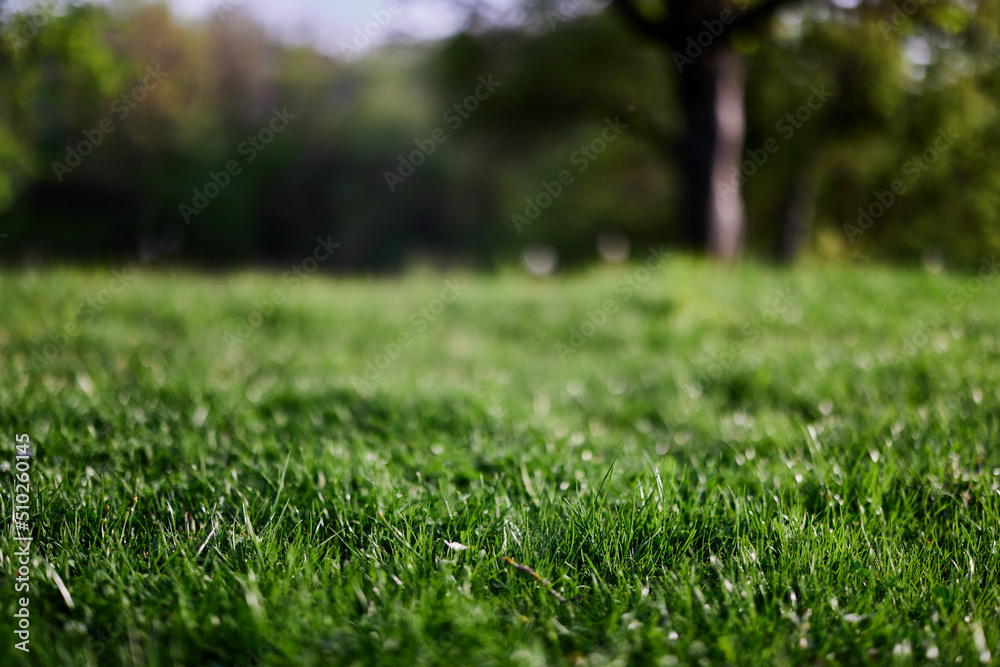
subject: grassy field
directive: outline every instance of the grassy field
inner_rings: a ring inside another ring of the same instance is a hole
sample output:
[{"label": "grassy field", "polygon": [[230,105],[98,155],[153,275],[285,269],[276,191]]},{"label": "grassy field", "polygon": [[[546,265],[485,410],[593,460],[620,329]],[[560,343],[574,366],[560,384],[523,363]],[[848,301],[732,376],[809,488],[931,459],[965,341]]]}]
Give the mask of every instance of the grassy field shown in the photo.
[{"label": "grassy field", "polygon": [[[0,415],[4,433],[0,600],[3,628],[15,627],[22,597],[28,596],[30,654],[16,650],[12,631],[0,643],[0,663],[53,665],[470,664],[522,665],[958,663],[1000,662],[1000,283],[989,263],[978,277],[890,269],[721,267],[676,257],[649,272],[639,264],[539,282],[511,274],[483,277],[418,274],[401,281],[334,280],[320,276],[166,274],[58,271],[0,274]],[[20,543],[11,522],[19,463],[28,475],[29,591],[16,592]],[[16,434],[31,437],[17,460]]]}]

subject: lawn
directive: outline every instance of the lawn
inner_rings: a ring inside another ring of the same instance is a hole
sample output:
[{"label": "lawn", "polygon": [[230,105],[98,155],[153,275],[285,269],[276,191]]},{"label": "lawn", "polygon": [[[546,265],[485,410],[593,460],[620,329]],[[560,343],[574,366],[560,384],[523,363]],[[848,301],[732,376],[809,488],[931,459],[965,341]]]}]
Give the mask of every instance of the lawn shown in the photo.
[{"label": "lawn", "polygon": [[[674,256],[648,271],[642,263],[538,281],[507,271],[494,276],[414,274],[402,279],[334,279],[321,275],[215,274],[50,270],[0,273],[0,420],[4,425],[0,511],[13,515],[15,472],[28,468],[29,591],[16,593],[19,543],[11,526],[1,536],[0,612],[8,629],[27,595],[31,653],[15,650],[16,633],[0,641],[0,663],[52,665],[399,665],[850,664],[901,661],[975,664],[1000,662],[1000,282],[987,262],[982,276],[872,267],[730,268]],[[31,437],[17,460],[16,434]]]}]

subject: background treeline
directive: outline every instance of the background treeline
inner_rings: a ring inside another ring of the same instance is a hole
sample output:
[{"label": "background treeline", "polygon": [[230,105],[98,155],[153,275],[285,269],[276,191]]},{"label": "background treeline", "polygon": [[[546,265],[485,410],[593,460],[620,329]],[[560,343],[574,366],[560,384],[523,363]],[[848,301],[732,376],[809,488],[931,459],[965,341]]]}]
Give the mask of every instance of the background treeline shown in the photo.
[{"label": "background treeline", "polygon": [[[0,50],[0,259],[14,261],[141,259],[148,262],[285,264],[312,254],[320,235],[342,244],[329,270],[394,270],[415,262],[454,263],[487,269],[517,258],[529,244],[554,245],[564,266],[594,260],[598,235],[621,230],[637,247],[676,241],[680,181],[670,147],[682,130],[676,105],[674,63],[636,37],[613,12],[596,9],[573,18],[543,5],[518,28],[472,29],[439,43],[387,46],[352,62],[277,42],[238,9],[195,24],[178,22],[162,4],[133,4],[112,7],[85,5],[4,14]],[[783,208],[799,198],[816,211],[807,253],[833,258],[870,257],[911,262],[931,250],[953,265],[973,266],[1000,241],[1000,61],[994,57],[999,2],[954,19],[982,23],[978,57],[949,49],[948,17],[937,17],[938,32],[924,34],[916,20],[894,25],[855,21],[820,2],[778,16],[770,40],[747,39],[739,45],[748,63],[748,149],[762,164],[745,165],[750,251],[767,256],[778,246]],[[519,235],[511,221],[565,169],[574,181]],[[600,136],[608,120],[618,117],[629,127],[582,171],[573,153]],[[429,139],[435,151],[391,192],[384,175]],[[897,179],[907,187],[860,235],[847,230]],[[791,134],[778,122],[802,106],[821,85],[835,94]],[[249,137],[263,140],[276,111],[295,116],[259,150],[245,148]],[[909,160],[932,148],[940,130],[959,137],[917,170]],[[179,205],[191,205],[205,191],[217,194],[186,224]],[[472,113],[448,112],[478,90],[484,98]],[[772,137],[781,148],[761,161],[761,150]],[[501,84],[485,96],[479,77]],[[237,161],[240,173],[223,179],[229,161]],[[439,127],[447,138],[442,144],[430,139]]]}]

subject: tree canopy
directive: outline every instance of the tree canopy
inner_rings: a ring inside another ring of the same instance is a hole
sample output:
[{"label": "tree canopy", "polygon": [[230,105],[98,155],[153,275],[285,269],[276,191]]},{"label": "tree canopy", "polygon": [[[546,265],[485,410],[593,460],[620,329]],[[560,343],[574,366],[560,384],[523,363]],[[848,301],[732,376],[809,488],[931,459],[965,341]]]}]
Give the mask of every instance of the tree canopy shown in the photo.
[{"label": "tree canopy", "polygon": [[[278,42],[238,9],[196,24],[179,21],[159,4],[45,6],[4,14],[0,49],[0,256],[25,259],[141,256],[147,261],[280,262],[304,256],[320,234],[333,234],[342,242],[339,269],[397,268],[413,261],[448,261],[487,267],[503,263],[534,243],[553,246],[566,266],[593,259],[600,234],[622,231],[638,246],[678,241],[684,177],[671,149],[686,129],[678,104],[679,71],[696,53],[638,38],[633,25],[614,6],[532,2],[520,21],[497,27],[479,23],[441,42],[391,45],[349,60]],[[761,29],[728,29],[720,36],[746,61],[746,138],[740,167],[729,182],[745,194],[750,252],[769,255],[781,243],[783,217],[798,188],[810,188],[816,216],[805,252],[829,258],[868,257],[915,260],[930,251],[970,267],[1000,240],[1000,169],[991,157],[1000,147],[997,2],[854,2],[815,0],[784,3]],[[253,155],[240,150],[283,110],[293,118]],[[668,22],[681,3],[625,3],[647,20]],[[592,159],[584,152],[611,122],[622,130]],[[385,174],[409,171],[413,172],[390,187]]]}]

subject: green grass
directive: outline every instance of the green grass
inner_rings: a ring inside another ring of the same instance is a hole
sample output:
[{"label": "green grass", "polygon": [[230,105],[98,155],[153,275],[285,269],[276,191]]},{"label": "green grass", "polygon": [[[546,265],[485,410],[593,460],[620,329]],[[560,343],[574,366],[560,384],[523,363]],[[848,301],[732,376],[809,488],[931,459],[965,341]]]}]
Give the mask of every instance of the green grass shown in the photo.
[{"label": "green grass", "polygon": [[[399,281],[334,280],[314,274],[295,289],[278,275],[141,274],[95,316],[77,311],[109,284],[109,272],[50,271],[0,274],[0,407],[6,462],[14,466],[14,434],[32,437],[31,482],[30,655],[14,650],[10,631],[0,644],[0,663],[56,665],[459,664],[855,664],[871,662],[974,664],[1000,660],[1000,281],[908,270],[807,267],[791,271],[673,259],[630,295],[624,277],[642,278],[635,266],[539,282],[513,275],[460,278],[466,289],[421,331],[419,309],[433,307],[447,277],[421,274]],[[14,542],[6,527],[1,538],[0,614],[7,629],[16,609]],[[556,346],[609,298],[617,311],[572,355]],[[242,343],[231,343],[239,322],[276,289],[283,300]],[[371,382],[361,382],[367,362],[405,331],[412,342]],[[6,469],[0,511],[11,516],[13,468]],[[565,604],[505,556],[548,579]],[[75,334],[53,338],[76,320]]]}]

